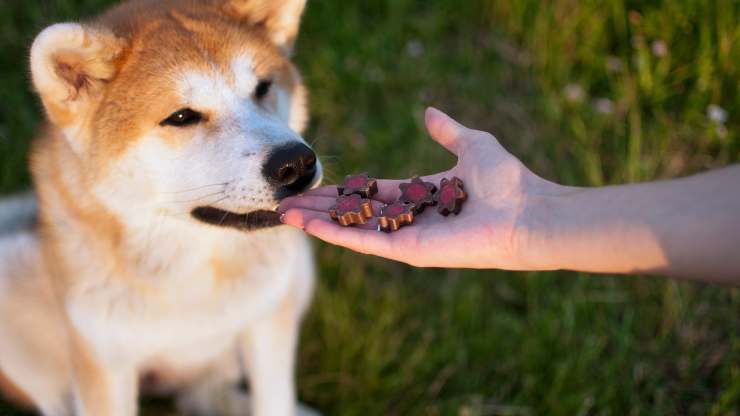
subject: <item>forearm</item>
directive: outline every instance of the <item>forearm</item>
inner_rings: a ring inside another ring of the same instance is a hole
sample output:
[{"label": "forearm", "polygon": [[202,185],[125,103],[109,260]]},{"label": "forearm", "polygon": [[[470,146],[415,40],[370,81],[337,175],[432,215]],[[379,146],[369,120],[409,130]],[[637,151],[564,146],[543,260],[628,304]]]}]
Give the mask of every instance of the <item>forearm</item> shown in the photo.
[{"label": "forearm", "polygon": [[526,212],[533,227],[529,240],[529,250],[534,250],[534,260],[541,268],[564,269],[603,273],[650,273],[740,284],[740,165],[725,169],[677,180],[622,186],[586,189],[568,188],[558,196],[529,201]]}]

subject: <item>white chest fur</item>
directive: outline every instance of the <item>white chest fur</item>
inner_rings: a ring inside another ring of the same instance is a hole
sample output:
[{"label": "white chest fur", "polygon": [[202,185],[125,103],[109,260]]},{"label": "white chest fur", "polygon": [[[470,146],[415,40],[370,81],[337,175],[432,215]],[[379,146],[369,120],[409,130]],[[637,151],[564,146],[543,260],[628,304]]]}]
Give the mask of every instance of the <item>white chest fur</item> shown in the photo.
[{"label": "white chest fur", "polygon": [[202,226],[184,227],[180,224],[173,228],[166,224],[146,237],[146,244],[135,242],[144,250],[151,250],[143,256],[142,267],[153,273],[135,276],[135,282],[130,277],[101,274],[88,266],[66,300],[67,311],[78,330],[105,358],[137,364],[162,356],[177,356],[183,366],[198,365],[206,362],[233,345],[236,336],[252,321],[259,318],[277,306],[296,284],[310,293],[313,270],[311,251],[307,239],[298,232],[284,227],[248,234]]}]

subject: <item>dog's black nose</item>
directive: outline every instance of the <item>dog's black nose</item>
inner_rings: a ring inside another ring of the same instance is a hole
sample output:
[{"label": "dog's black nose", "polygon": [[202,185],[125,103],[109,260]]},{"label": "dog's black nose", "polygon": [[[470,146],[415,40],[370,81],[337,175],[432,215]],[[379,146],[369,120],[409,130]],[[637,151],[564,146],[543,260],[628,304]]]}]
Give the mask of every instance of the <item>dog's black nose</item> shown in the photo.
[{"label": "dog's black nose", "polygon": [[292,143],[280,147],[274,150],[269,156],[263,170],[264,175],[272,182],[279,186],[301,188],[296,190],[300,192],[313,181],[316,174],[317,166],[317,159],[316,155],[309,147],[302,143]]}]

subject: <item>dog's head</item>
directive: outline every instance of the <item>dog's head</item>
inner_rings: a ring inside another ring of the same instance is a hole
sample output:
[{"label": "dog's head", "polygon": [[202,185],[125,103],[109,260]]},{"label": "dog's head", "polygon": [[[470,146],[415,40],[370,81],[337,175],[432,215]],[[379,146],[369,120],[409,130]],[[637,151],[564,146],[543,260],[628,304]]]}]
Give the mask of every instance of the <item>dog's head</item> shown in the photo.
[{"label": "dog's head", "polygon": [[306,123],[306,94],[297,71],[289,60],[306,0],[133,0],[115,8],[90,24],[64,23],[46,28],[35,40],[30,54],[34,86],[42,99],[49,121],[57,128],[83,174],[84,185],[109,209],[119,212],[123,209],[178,216],[218,225],[250,230],[278,224],[277,215],[272,211],[281,198],[299,193],[319,183],[323,174],[319,160],[300,135]]}]

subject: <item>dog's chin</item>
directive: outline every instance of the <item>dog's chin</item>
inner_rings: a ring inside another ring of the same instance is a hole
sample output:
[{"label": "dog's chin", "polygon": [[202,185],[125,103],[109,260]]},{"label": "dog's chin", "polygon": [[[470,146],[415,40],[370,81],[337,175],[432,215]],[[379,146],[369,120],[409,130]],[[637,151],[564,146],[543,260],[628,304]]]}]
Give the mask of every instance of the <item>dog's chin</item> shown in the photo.
[{"label": "dog's chin", "polygon": [[226,228],[231,228],[243,231],[251,231],[275,227],[281,225],[280,214],[274,211],[260,210],[242,214],[235,213],[212,207],[200,207],[191,211],[191,216],[198,221],[214,226]]}]

